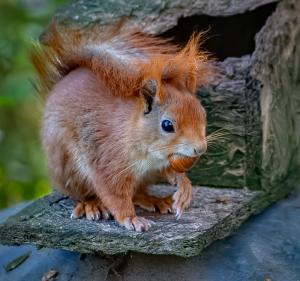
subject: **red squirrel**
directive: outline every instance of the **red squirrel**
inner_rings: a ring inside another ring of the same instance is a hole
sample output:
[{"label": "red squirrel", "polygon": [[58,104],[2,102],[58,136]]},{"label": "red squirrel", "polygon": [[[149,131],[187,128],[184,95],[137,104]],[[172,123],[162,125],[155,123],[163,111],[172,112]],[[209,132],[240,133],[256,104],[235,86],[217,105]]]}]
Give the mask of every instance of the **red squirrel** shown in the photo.
[{"label": "red squirrel", "polygon": [[[78,218],[85,216],[90,220],[108,219],[111,214],[119,224],[129,230],[146,231],[151,227],[152,221],[136,215],[135,205],[152,212],[156,210],[163,214],[174,211],[178,219],[190,204],[192,195],[192,184],[185,174],[207,149],[206,134],[206,113],[195,94],[197,88],[210,80],[211,72],[210,62],[206,54],[199,51],[200,34],[194,34],[184,48],[179,48],[168,40],[141,32],[120,27],[104,30],[96,27],[84,32],[53,28],[49,30],[43,45],[37,46],[32,54],[32,61],[38,73],[42,91],[48,92],[42,126],[42,144],[47,157],[50,174],[56,188],[77,202],[71,217]],[[171,196],[160,198],[148,194],[147,186],[163,179],[178,187],[177,191]]]}]

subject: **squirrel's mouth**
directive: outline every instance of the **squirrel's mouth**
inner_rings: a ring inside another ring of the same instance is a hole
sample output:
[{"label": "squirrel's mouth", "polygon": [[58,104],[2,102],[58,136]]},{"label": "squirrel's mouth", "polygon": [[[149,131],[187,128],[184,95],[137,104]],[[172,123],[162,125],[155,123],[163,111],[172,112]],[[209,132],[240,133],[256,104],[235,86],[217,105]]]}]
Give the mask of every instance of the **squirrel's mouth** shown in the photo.
[{"label": "squirrel's mouth", "polygon": [[174,170],[181,173],[186,172],[192,168],[200,158],[199,156],[195,157],[193,157],[185,155],[178,153],[174,153],[170,155],[169,154],[168,160],[169,158],[170,165]]}]

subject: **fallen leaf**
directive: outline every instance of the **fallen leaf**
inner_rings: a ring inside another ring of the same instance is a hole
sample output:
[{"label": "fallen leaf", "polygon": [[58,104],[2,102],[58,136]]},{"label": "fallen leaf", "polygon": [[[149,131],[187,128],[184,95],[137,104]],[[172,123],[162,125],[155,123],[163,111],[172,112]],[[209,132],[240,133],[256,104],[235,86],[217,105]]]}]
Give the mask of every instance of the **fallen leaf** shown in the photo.
[{"label": "fallen leaf", "polygon": [[10,262],[4,266],[4,268],[7,272],[12,270],[19,266],[20,265],[31,255],[31,251],[28,251],[28,252],[18,257]]}]

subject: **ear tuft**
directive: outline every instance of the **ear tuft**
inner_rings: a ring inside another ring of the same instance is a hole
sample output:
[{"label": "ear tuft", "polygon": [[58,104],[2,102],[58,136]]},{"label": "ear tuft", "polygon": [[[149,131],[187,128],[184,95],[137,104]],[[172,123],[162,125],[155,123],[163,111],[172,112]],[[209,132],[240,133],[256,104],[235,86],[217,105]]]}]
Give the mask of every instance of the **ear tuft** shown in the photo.
[{"label": "ear tuft", "polygon": [[198,87],[208,84],[212,79],[213,74],[214,70],[212,66],[211,61],[209,54],[201,50],[201,44],[204,39],[205,32],[199,33],[194,33],[190,38],[188,42],[185,47],[178,52],[166,62],[162,71],[162,81],[166,83],[172,83],[176,87],[180,88],[184,87],[191,93],[195,93]]},{"label": "ear tuft", "polygon": [[146,81],[145,82],[140,91],[141,94],[144,100],[145,105],[145,109],[144,113],[145,115],[150,113],[152,109],[153,100],[158,90],[158,84],[156,80],[154,79],[150,79]]}]

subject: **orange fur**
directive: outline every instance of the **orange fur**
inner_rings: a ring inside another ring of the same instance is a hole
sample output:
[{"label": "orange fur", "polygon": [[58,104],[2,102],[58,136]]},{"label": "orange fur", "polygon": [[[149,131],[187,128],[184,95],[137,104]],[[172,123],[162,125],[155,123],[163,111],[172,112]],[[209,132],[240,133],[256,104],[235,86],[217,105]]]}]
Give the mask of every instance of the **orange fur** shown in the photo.
[{"label": "orange fur", "polygon": [[[139,231],[146,230],[150,227],[150,222],[135,215],[134,203],[144,204],[147,199],[151,205],[165,202],[146,195],[145,190],[140,188],[156,181],[161,177],[177,184],[178,190],[174,195],[173,207],[178,218],[191,201],[191,183],[183,172],[191,167],[195,159],[207,149],[205,136],[206,120],[205,111],[194,94],[197,87],[208,82],[211,76],[211,68],[205,54],[197,51],[201,35],[194,35],[182,50],[171,44],[166,40],[135,31],[128,31],[118,28],[99,32],[99,28],[95,27],[85,32],[61,30],[52,27],[44,41],[45,45],[34,49],[32,60],[40,78],[41,91],[48,92],[42,130],[43,146],[48,158],[49,170],[55,186],[61,191],[81,202],[75,209],[75,214],[85,211],[89,218],[93,218],[93,209],[97,214],[103,209],[111,213],[119,223],[127,228]],[[164,119],[172,120],[175,132],[167,133],[161,127]],[[193,159],[182,164],[173,162],[170,155],[178,155],[173,158]]]},{"label": "orange fur", "polygon": [[[184,48],[180,50],[178,46],[171,44],[168,40],[150,35],[134,30],[119,30],[111,29],[103,31],[100,27],[94,26],[88,30],[70,32],[62,28],[59,32],[55,26],[51,26],[48,32],[47,39],[44,39],[46,45],[39,48],[35,48],[32,54],[32,61],[38,72],[44,90],[49,90],[71,70],[81,66],[89,68],[93,72],[111,89],[114,94],[122,96],[128,96],[135,95],[137,90],[141,87],[143,81],[149,77],[154,77],[160,82],[170,82],[177,86],[186,87],[190,92],[194,93],[197,87],[208,83],[212,76],[213,71],[209,63],[207,54],[198,50],[203,33],[194,34]],[[110,53],[97,54],[97,50],[92,50],[92,46],[99,46],[107,44],[112,46],[118,42],[125,45],[120,47],[128,48],[129,52],[139,51],[141,56],[147,56],[147,61],[138,57],[132,57],[130,64],[133,69],[128,69],[128,65],[108,55]]]}]

